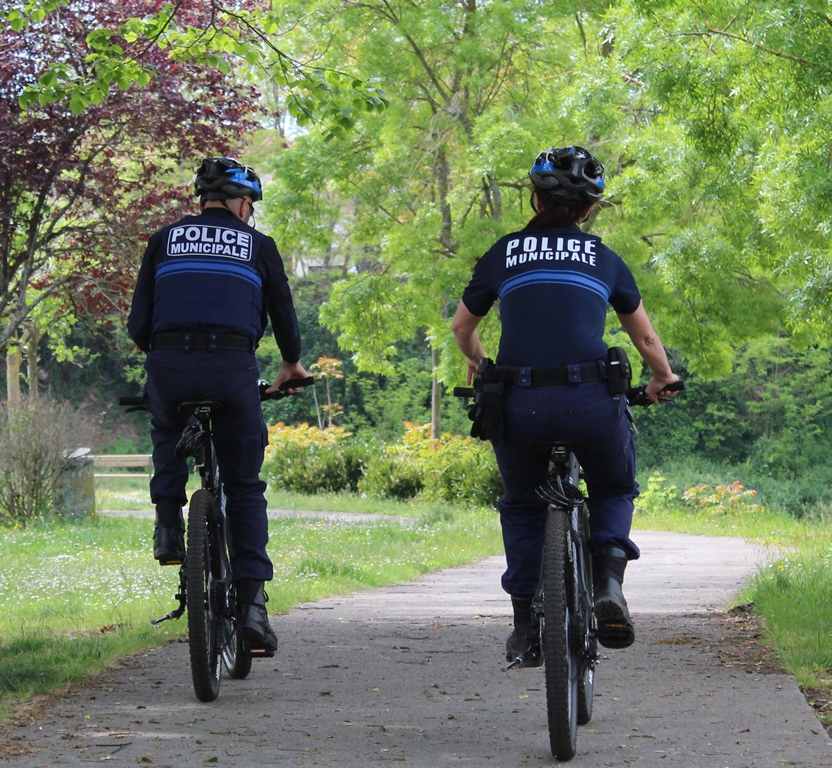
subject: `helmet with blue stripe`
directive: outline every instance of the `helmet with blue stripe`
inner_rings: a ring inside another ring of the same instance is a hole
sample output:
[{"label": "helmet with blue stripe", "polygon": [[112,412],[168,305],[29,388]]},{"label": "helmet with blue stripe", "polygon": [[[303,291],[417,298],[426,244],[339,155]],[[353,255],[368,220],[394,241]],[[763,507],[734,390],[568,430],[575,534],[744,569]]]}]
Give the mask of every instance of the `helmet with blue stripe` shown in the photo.
[{"label": "helmet with blue stripe", "polygon": [[258,202],[262,197],[262,187],[260,179],[253,169],[232,158],[222,157],[205,159],[197,170],[194,182],[194,194],[204,200],[222,200],[247,196]]},{"label": "helmet with blue stripe", "polygon": [[601,197],[605,189],[604,174],[604,166],[599,162],[584,148],[576,146],[549,148],[538,155],[529,173],[529,177],[536,188],[549,191],[558,196],[590,202],[597,202]]}]

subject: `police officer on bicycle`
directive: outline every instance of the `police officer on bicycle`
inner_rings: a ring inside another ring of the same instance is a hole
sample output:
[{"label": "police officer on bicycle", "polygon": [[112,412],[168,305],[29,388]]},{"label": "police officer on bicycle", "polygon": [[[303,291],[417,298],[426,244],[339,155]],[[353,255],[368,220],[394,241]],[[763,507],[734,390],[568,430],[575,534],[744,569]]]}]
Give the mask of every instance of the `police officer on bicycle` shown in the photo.
[{"label": "police officer on bicycle", "polygon": [[201,212],[167,225],[150,237],[139,272],[128,322],[129,336],[146,353],[147,397],[152,420],[154,474],[149,485],[155,509],[154,556],[162,565],[182,562],[185,552],[182,508],[186,501],[187,463],[174,452],[187,421],[176,409],[182,401],[211,400],[224,404],[213,420],[215,446],[226,495],[233,579],[237,589],[238,632],[253,646],[273,653],[278,643],[268,621],[264,583],[273,578],[273,566],[266,552],[268,532],[264,482],[259,477],[267,439],[258,386],[259,372],[254,351],[270,320],[283,360],[270,392],[288,380],[309,376],[300,362],[301,342],[293,301],[283,263],[274,240],[249,226],[255,203],[262,198],[261,180],[252,169],[228,157],[204,159],[195,176],[195,193],[200,199]]},{"label": "police officer on bicycle", "polygon": [[467,359],[469,383],[485,355],[476,327],[495,302],[500,301],[501,337],[492,378],[506,394],[491,401],[492,414],[486,414],[505,491],[499,505],[507,565],[501,584],[512,600],[515,628],[507,641],[506,654],[509,661],[534,651],[537,639],[530,608],[540,576],[547,504],[535,492],[548,474],[548,456],[534,446],[555,439],[570,443],[583,469],[588,495],[598,640],[606,648],[631,646],[635,633],[621,586],[627,562],[640,556],[630,536],[636,485],[634,444],[627,417],[625,396],[612,392],[607,378],[613,369],[603,337],[608,304],[617,314],[621,325],[653,373],[646,392],[654,403],[678,377],[672,372],[663,347],[650,322],[631,270],[597,237],[579,229],[604,192],[604,168],[586,149],[576,146],[547,149],[536,158],[529,174],[532,184],[531,202],[535,215],[523,229],[500,238],[478,262],[455,315],[452,332]]}]

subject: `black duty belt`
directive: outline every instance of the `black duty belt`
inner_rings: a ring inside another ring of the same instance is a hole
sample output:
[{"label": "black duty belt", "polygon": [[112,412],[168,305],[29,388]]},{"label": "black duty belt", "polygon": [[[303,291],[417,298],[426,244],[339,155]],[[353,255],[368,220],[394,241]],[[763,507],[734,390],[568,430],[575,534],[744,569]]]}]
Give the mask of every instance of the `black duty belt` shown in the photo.
[{"label": "black duty belt", "polygon": [[200,350],[212,351],[217,350],[232,350],[254,352],[255,346],[253,340],[245,336],[234,334],[193,333],[161,333],[153,336],[150,346],[152,350],[161,349],[177,349],[185,351]]},{"label": "black duty belt", "polygon": [[507,373],[509,383],[514,385],[523,387],[564,385],[603,380],[607,378],[604,362],[593,362],[591,363],[579,364],[548,368],[516,367],[508,367],[504,369]]}]

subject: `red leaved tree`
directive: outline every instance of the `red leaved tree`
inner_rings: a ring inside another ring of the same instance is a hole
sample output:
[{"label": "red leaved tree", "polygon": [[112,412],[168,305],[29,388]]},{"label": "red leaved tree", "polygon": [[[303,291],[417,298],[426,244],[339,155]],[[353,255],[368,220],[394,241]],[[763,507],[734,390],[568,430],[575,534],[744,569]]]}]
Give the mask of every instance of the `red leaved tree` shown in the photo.
[{"label": "red leaved tree", "polygon": [[[163,0],[104,0],[94,3],[72,0],[44,19],[19,33],[0,26],[0,155],[0,348],[13,354],[22,344],[22,329],[35,336],[54,327],[54,321],[79,309],[103,316],[124,302],[131,290],[144,242],[149,232],[193,206],[190,179],[202,156],[232,153],[250,128],[257,93],[217,70],[172,60],[159,47],[130,41],[132,55],[141,55],[157,74],[148,87],[120,89],[114,82],[92,105],[77,115],[64,103],[44,104],[22,111],[17,100],[25,87],[38,83],[50,63],[59,60],[67,77],[87,78],[96,60],[85,39],[90,28],[117,27],[124,20],[159,11]],[[188,2],[179,13],[197,28],[206,24],[204,5]]]}]

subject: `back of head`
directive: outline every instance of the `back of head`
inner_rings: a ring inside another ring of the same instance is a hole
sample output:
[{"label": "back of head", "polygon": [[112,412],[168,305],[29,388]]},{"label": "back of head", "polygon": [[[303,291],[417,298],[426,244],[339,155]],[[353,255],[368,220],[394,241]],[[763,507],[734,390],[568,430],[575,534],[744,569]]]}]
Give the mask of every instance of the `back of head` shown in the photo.
[{"label": "back of head", "polygon": [[604,167],[584,148],[576,146],[550,148],[539,154],[529,173],[529,177],[536,189],[544,192],[549,196],[560,197],[589,205],[600,200],[605,188],[604,175]]},{"label": "back of head", "polygon": [[197,170],[194,182],[194,193],[204,202],[210,200],[226,200],[232,198],[249,196],[255,201],[262,199],[262,186],[259,177],[253,169],[240,163],[233,158],[222,157],[205,159]]}]

